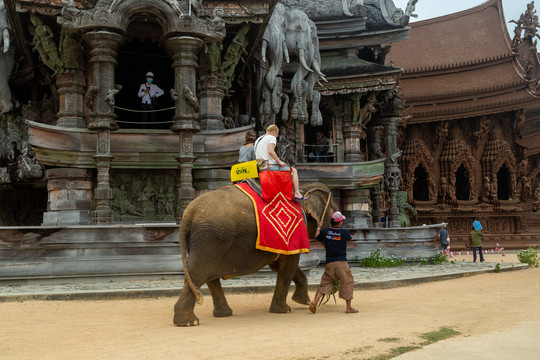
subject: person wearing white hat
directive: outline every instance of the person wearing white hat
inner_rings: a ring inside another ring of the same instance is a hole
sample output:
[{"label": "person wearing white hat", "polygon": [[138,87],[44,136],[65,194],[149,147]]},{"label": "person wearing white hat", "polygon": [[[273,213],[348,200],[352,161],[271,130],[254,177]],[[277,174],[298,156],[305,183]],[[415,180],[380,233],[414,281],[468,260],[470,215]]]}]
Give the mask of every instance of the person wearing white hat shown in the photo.
[{"label": "person wearing white hat", "polygon": [[[150,71],[146,73],[146,82],[142,84],[139,89],[138,95],[141,100],[141,108],[143,111],[154,110],[157,108],[157,98],[163,95],[164,91],[155,84],[153,82],[154,74]],[[150,112],[150,118],[152,122],[156,122],[156,117],[155,112]],[[148,112],[143,112],[143,122],[148,122]],[[156,127],[154,126],[146,126],[149,127]]]},{"label": "person wearing white hat", "polygon": [[334,281],[339,280],[340,282],[339,297],[346,301],[346,313],[356,313],[359,311],[351,307],[353,296],[354,278],[347,262],[347,242],[352,239],[350,232],[346,229],[342,229],[343,221],[347,218],[340,212],[334,212],[331,217],[331,227],[322,229],[322,222],[319,222],[315,235],[317,241],[322,242],[326,250],[326,261],[325,270],[323,275],[314,300],[310,304],[309,308],[312,313],[316,312],[318,303],[323,295],[330,295],[332,292]]}]

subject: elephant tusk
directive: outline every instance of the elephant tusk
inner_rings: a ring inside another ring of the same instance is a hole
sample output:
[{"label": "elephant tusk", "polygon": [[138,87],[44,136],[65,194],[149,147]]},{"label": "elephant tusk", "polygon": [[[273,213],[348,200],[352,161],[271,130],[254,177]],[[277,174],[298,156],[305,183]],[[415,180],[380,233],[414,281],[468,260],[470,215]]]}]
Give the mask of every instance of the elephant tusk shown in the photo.
[{"label": "elephant tusk", "polygon": [[305,69],[310,72],[314,72],[313,71],[307,64],[305,58],[305,49],[300,48],[298,51],[299,55],[299,58],[300,62]]},{"label": "elephant tusk", "polygon": [[315,71],[320,77],[323,81],[328,82],[328,81],[325,77],[325,75],[321,72],[319,63],[318,62],[315,58],[313,61],[313,67],[315,70]]},{"label": "elephant tusk", "polygon": [[287,63],[289,63],[290,62],[290,58],[288,50],[286,43],[286,41],[283,41],[282,44],[283,53]]},{"label": "elephant tusk", "polygon": [[266,62],[266,55],[268,43],[266,40],[263,40],[263,42],[261,52],[262,59],[265,64]]}]

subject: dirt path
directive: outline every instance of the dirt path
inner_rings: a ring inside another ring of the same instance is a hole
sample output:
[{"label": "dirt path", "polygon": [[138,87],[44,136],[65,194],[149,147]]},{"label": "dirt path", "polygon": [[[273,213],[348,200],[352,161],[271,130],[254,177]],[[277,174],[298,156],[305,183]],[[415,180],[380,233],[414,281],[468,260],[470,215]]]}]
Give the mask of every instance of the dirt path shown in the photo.
[{"label": "dirt path", "polygon": [[337,306],[331,301],[312,315],[306,307],[290,302],[294,312],[284,315],[267,313],[272,294],[227,296],[235,315],[227,318],[212,318],[212,299],[207,296],[203,305],[195,308],[202,325],[191,328],[177,328],[172,325],[174,298],[102,301],[30,301],[18,303],[0,303],[0,359],[231,359],[367,359],[390,353],[391,349],[420,344],[423,340],[418,335],[448,327],[462,334],[404,355],[402,359],[441,358],[467,358],[447,351],[473,346],[491,359],[508,359],[504,351],[520,344],[530,344],[515,349],[510,358],[535,359],[540,350],[538,335],[540,328],[540,268],[494,274],[487,274],[400,288],[356,292],[352,305],[361,311],[357,314],[344,314],[345,303],[338,299]]}]

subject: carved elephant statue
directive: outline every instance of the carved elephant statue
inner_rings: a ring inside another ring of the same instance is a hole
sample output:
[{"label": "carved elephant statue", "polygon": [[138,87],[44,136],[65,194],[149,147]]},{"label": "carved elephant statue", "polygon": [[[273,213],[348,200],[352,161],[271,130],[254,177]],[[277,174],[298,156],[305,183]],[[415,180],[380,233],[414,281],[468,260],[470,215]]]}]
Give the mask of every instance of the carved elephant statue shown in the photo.
[{"label": "carved elephant statue", "polygon": [[319,79],[326,80],[320,69],[321,60],[319,50],[319,45],[315,23],[301,10],[277,3],[263,35],[262,54],[262,61],[270,60],[269,68],[265,80],[265,87],[262,91],[271,92],[271,96],[264,96],[266,103],[264,110],[268,113],[277,114],[281,107],[281,91],[283,59],[288,63],[291,55],[296,55],[300,64],[290,86],[294,95],[294,101],[292,113],[292,118],[307,123],[308,119],[307,102],[312,102],[312,117],[311,121],[313,125],[322,125],[322,117],[318,108],[320,96],[313,88]]},{"label": "carved elephant statue", "polygon": [[12,111],[15,105],[9,85],[9,79],[15,64],[15,48],[12,43],[11,38],[11,28],[8,17],[3,0],[0,0],[0,60],[0,113],[6,113]]},{"label": "carved elephant statue", "polygon": [[[199,289],[206,282],[213,299],[214,308],[213,315],[219,317],[231,316],[233,312],[228,304],[221,286],[220,279],[257,272],[266,265],[278,273],[276,285],[269,311],[275,313],[286,313],[292,311],[286,301],[291,281],[295,281],[296,287],[292,300],[308,306],[309,300],[307,278],[298,265],[300,255],[281,255],[256,249],[257,230],[256,217],[252,201],[239,189],[233,186],[227,186],[217,190],[209,192],[195,199],[185,210],[180,227],[180,236],[179,241],[184,267],[185,279],[182,291],[174,309],[174,324],[178,326],[190,326],[199,325],[199,320],[194,313],[194,303],[203,301]],[[322,183],[314,183],[301,186],[309,200],[304,203],[304,210],[306,214],[308,233],[313,238],[318,221],[322,218],[327,203],[328,207],[322,220],[325,225],[329,224],[331,214],[336,209],[329,189]]]}]

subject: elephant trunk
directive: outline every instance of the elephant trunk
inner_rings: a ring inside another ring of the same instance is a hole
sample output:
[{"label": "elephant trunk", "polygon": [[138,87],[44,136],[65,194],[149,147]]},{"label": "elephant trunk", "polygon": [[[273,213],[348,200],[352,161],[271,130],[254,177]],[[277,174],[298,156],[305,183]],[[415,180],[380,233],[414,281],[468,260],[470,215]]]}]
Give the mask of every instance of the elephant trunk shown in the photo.
[{"label": "elephant trunk", "polygon": [[298,50],[299,60],[300,62],[305,69],[310,72],[313,72],[313,70],[307,65],[305,57],[305,49],[301,48]]},{"label": "elephant trunk", "polygon": [[179,234],[179,242],[184,270],[185,278],[189,286],[196,298],[197,304],[203,304],[203,299],[202,294],[198,288],[193,284],[189,271],[186,252],[187,235],[191,226],[191,218],[188,213],[189,207],[185,211],[181,224]]}]

